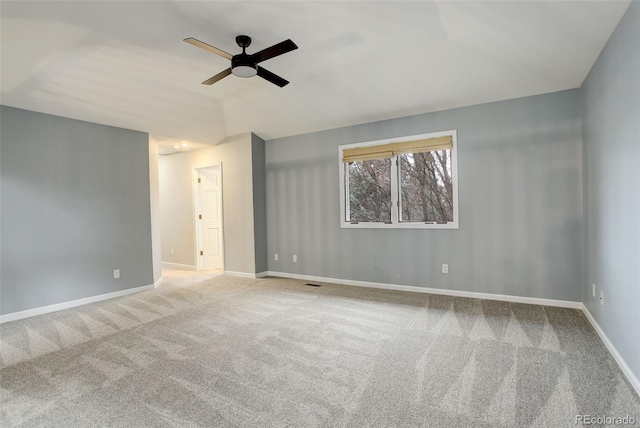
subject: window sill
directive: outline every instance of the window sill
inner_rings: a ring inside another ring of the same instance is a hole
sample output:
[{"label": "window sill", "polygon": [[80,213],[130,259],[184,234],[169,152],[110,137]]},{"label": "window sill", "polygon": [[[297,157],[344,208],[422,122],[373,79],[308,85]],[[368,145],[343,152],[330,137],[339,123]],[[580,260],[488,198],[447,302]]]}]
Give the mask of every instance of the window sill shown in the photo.
[{"label": "window sill", "polygon": [[350,229],[348,228],[357,229],[459,229],[459,225],[458,222],[454,222],[443,224],[432,223],[428,224],[424,223],[396,223],[392,224],[384,223],[354,223],[341,222],[341,228]]}]

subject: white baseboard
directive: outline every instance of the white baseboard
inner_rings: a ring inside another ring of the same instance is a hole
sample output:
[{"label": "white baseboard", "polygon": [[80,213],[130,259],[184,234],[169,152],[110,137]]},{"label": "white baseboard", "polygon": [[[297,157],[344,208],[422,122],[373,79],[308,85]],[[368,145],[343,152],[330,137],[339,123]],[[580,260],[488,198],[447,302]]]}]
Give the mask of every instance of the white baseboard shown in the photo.
[{"label": "white baseboard", "polygon": [[12,313],[0,316],[0,324],[7,322],[18,320],[26,318],[58,311],[101,301],[124,296],[155,288],[156,284],[152,284],[144,286],[118,291],[90,297],[75,300],[46,306]]},{"label": "white baseboard", "polygon": [[255,279],[255,274],[250,273],[238,272],[225,270],[224,273],[226,275],[238,277]]},{"label": "white baseboard", "polygon": [[157,288],[163,281],[163,277],[160,277],[153,285],[154,288]]},{"label": "white baseboard", "polygon": [[270,276],[331,283],[373,288],[415,292],[481,299],[540,305],[578,309],[582,309],[583,306],[581,302],[517,296],[465,291],[441,289],[404,285],[371,282],[322,277],[296,274],[270,271],[266,273]]},{"label": "white baseboard", "polygon": [[164,262],[164,260],[161,264],[162,268],[168,269],[183,270],[188,270],[195,271],[197,270],[196,266],[192,265],[178,264],[179,263]]},{"label": "white baseboard", "polygon": [[224,271],[225,276],[226,275],[245,278],[249,278],[254,279],[263,277],[268,276],[268,272],[262,272],[254,274],[253,273],[249,273],[230,271]]},{"label": "white baseboard", "polygon": [[605,345],[634,389],[639,396],[640,394],[640,382],[633,372],[631,370],[623,358],[609,339],[597,322],[584,303],[582,309],[586,317],[594,328],[602,341]]}]

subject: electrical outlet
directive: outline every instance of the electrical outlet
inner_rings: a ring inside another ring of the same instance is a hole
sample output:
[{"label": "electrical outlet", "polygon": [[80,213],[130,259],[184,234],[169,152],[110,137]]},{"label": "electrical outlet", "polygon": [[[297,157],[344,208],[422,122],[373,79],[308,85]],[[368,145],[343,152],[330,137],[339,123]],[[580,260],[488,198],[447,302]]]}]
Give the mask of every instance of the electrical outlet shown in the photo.
[{"label": "electrical outlet", "polygon": [[602,307],[604,304],[604,293],[602,290],[600,293],[600,303]]},{"label": "electrical outlet", "polygon": [[176,254],[175,253],[175,252],[174,248],[171,248],[170,253],[172,255]]},{"label": "electrical outlet", "polygon": [[595,299],[596,295],[596,285],[594,284],[592,284],[592,295]]},{"label": "electrical outlet", "polygon": [[448,264],[442,264],[442,273],[443,273],[447,274],[448,272]]},{"label": "electrical outlet", "polygon": [[293,262],[297,262],[297,255],[293,255],[292,260],[293,258]]},{"label": "electrical outlet", "polygon": [[113,275],[114,279],[119,279],[120,277],[120,271],[119,269],[115,269],[113,272]]},{"label": "electrical outlet", "polygon": [[277,261],[279,260],[279,256],[278,253],[275,253],[274,256],[274,260]]}]

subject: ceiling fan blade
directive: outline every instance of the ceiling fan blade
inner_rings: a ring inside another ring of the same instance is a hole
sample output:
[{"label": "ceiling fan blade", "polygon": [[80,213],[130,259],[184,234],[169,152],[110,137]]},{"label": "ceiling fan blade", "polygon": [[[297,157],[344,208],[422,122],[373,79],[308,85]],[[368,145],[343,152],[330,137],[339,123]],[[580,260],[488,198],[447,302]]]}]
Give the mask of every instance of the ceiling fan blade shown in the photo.
[{"label": "ceiling fan blade", "polygon": [[184,39],[184,41],[197,47],[207,50],[230,60],[232,59],[232,55],[224,51],[194,38],[191,37]]},{"label": "ceiling fan blade", "polygon": [[285,53],[289,52],[298,48],[298,47],[292,40],[288,39],[288,40],[282,42],[260,51],[256,53],[252,54],[252,58],[258,63],[275,57]]},{"label": "ceiling fan blade", "polygon": [[225,70],[206,80],[201,83],[204,85],[211,85],[214,83],[231,74],[231,68],[229,68]]},{"label": "ceiling fan blade", "polygon": [[280,87],[286,86],[289,82],[281,77],[263,68],[258,66],[257,75],[274,84]]}]

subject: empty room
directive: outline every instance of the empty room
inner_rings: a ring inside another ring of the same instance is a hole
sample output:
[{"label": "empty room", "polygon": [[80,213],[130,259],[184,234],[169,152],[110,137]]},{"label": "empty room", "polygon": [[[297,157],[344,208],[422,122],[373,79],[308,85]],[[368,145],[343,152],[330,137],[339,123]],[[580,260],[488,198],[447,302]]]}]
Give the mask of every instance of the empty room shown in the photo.
[{"label": "empty room", "polygon": [[519,427],[640,426],[640,1],[14,1],[0,0],[0,427]]}]

